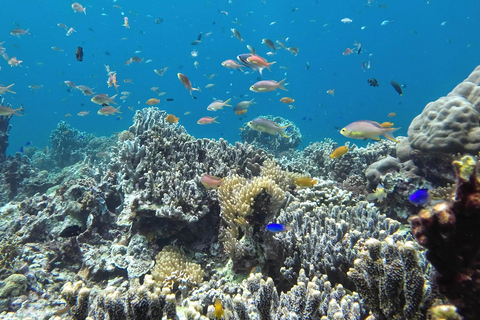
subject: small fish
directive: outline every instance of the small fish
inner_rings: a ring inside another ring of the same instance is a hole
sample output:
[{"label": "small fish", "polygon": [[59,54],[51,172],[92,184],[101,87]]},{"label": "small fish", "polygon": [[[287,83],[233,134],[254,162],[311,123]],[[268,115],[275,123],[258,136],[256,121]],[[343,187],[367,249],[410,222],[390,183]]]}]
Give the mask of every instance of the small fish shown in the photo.
[{"label": "small fish", "polygon": [[401,96],[403,96],[403,93],[402,88],[397,82],[393,81],[391,81],[391,84],[397,93]]},{"label": "small fish", "polygon": [[70,27],[67,32],[66,35],[67,36],[69,36],[73,34],[73,32],[77,32],[76,31],[73,27]]},{"label": "small fish", "polygon": [[250,87],[250,91],[256,92],[258,93],[265,92],[274,91],[278,88],[282,90],[288,91],[284,86],[283,84],[286,79],[284,79],[279,82],[278,82],[274,80],[264,80],[256,82],[255,84]]},{"label": "small fish", "polygon": [[80,226],[76,225],[72,225],[72,226],[67,227],[60,232],[59,236],[62,237],[75,237],[82,233],[82,230]]},{"label": "small fish", "polygon": [[238,30],[234,28],[232,28],[230,29],[232,33],[232,37],[235,37],[242,42],[243,41],[245,40],[243,39],[242,38]]},{"label": "small fish", "polygon": [[277,49],[277,48],[272,40],[266,38],[262,39],[262,40],[261,44],[265,44],[268,48],[272,50],[276,53]]},{"label": "small fish", "polygon": [[256,54],[256,51],[254,47],[250,45],[247,45],[247,49],[253,54]]},{"label": "small fish", "polygon": [[370,78],[372,79],[368,79],[367,81],[370,86],[377,87],[379,86],[378,81],[374,78]]},{"label": "small fish", "polygon": [[220,299],[216,299],[214,303],[214,310],[213,314],[217,319],[221,319],[222,318],[224,314],[224,310],[222,305]]},{"label": "small fish", "polygon": [[197,91],[201,91],[200,90],[199,88],[193,88],[189,79],[188,78],[188,77],[181,73],[177,73],[177,76],[178,78],[185,87],[190,93],[191,96],[193,90]]},{"label": "small fish", "polygon": [[[14,109],[10,107],[6,106],[0,106],[0,116],[11,116],[13,115],[22,116],[20,113],[24,113],[23,112],[24,110],[22,105],[19,109]],[[21,112],[19,113],[17,112]]]},{"label": "small fish", "polygon": [[240,68],[244,67],[236,62],[236,61],[230,59],[222,62],[221,65],[225,67],[230,69],[239,70],[243,72],[244,71]]},{"label": "small fish", "polygon": [[17,37],[24,35],[29,34],[27,35],[31,35],[31,34],[28,30],[30,29],[24,29],[19,28],[11,30],[10,34],[14,36],[19,36]]},{"label": "small fish", "polygon": [[163,23],[162,22],[165,20],[163,18],[158,18],[153,21],[157,24]]},{"label": "small fish", "polygon": [[60,48],[55,46],[52,46],[51,49],[58,52],[62,52],[64,50]]},{"label": "small fish", "polygon": [[393,22],[393,20],[385,20],[381,22],[381,26],[384,26],[389,24]]},{"label": "small fish", "polygon": [[352,19],[348,18],[344,18],[340,20],[342,23],[351,23],[354,21]]},{"label": "small fish", "polygon": [[107,105],[110,103],[116,104],[113,100],[117,95],[116,93],[114,96],[110,97],[109,98],[107,94],[97,94],[99,95],[95,95],[91,100],[93,102],[100,105]]},{"label": "small fish", "polygon": [[143,62],[143,58],[136,56],[134,56],[132,57],[123,64],[128,65],[129,65],[135,62],[136,63],[141,63]]},{"label": "small fish", "polygon": [[207,108],[208,111],[216,111],[220,109],[223,109],[223,106],[232,106],[227,103],[232,99],[230,97],[228,100],[224,101],[220,100],[216,100],[209,104],[209,105]]},{"label": "small fish", "polygon": [[385,190],[383,185],[379,183],[376,188],[374,192],[367,195],[366,199],[369,201],[373,201],[377,200],[377,202],[381,203],[387,196],[387,194]]},{"label": "small fish", "polygon": [[263,118],[257,118],[247,123],[248,126],[253,130],[261,132],[265,132],[272,135],[276,135],[278,133],[287,138],[291,138],[285,134],[285,128],[286,128],[292,125],[290,124],[283,126],[278,125],[276,122]]},{"label": "small fish", "polygon": [[247,108],[252,105],[255,104],[254,99],[253,99],[249,101],[241,101],[234,106],[233,110],[236,115],[241,115],[247,112]]},{"label": "small fish", "polygon": [[163,74],[167,71],[168,67],[165,67],[161,69],[154,69],[154,72],[158,74],[159,76],[163,76]]},{"label": "small fish", "polygon": [[68,113],[63,116],[67,117],[71,117],[73,115],[69,113]]},{"label": "small fish", "polygon": [[280,99],[280,102],[287,104],[290,104],[295,102],[295,99],[288,97],[284,97]]},{"label": "small fish", "polygon": [[294,181],[295,184],[300,187],[311,187],[315,186],[318,181],[309,177],[301,177],[303,178],[299,178]]},{"label": "small fish", "polygon": [[267,230],[274,233],[283,232],[285,232],[291,229],[290,228],[289,226],[284,226],[283,224],[271,223],[266,226],[266,230]]},{"label": "small fish", "polygon": [[276,43],[282,48],[286,50],[287,50],[287,46],[281,41],[280,40],[276,40]]},{"label": "small fish", "polygon": [[75,84],[71,81],[65,80],[67,81],[64,81],[65,84],[70,87],[75,89],[76,88]]},{"label": "small fish", "polygon": [[328,94],[329,94],[334,97],[335,93],[335,89],[330,89],[325,92]]},{"label": "small fish", "polygon": [[130,28],[129,23],[128,17],[124,17],[124,22],[123,26],[127,29],[128,29]]},{"label": "small fish", "polygon": [[97,114],[102,115],[108,116],[109,115],[114,115],[117,113],[122,113],[119,111],[120,107],[116,108],[107,105],[98,110]]},{"label": "small fish", "polygon": [[0,85],[0,95],[5,93],[8,92],[13,93],[15,94],[16,92],[10,90],[10,88],[15,84],[13,83],[7,86],[4,86]]},{"label": "small fish", "polygon": [[366,120],[360,120],[350,124],[343,128],[340,132],[343,135],[348,138],[361,139],[365,139],[380,140],[380,135],[392,141],[399,142],[394,138],[392,133],[400,129],[401,128],[383,128],[378,122]]},{"label": "small fish", "polygon": [[33,90],[37,90],[43,88],[43,85],[38,85],[32,84],[34,85],[29,85],[28,87]]},{"label": "small fish", "polygon": [[68,28],[65,24],[61,23],[58,23],[57,26],[64,29],[65,30],[69,29]]},{"label": "small fish", "polygon": [[83,117],[89,114],[91,112],[89,111],[81,111],[77,113],[77,115]]},{"label": "small fish", "polygon": [[175,115],[169,114],[168,114],[165,119],[167,122],[171,124],[174,123],[178,122],[179,118],[174,116]]},{"label": "small fish", "polygon": [[349,148],[346,146],[341,146],[337,148],[330,154],[330,158],[333,159],[339,158],[346,154],[348,152]]},{"label": "small fish", "polygon": [[75,55],[77,61],[83,61],[83,54],[84,56],[83,48],[79,46],[78,46],[76,50]]},{"label": "small fish", "polygon": [[93,89],[91,89],[88,87],[83,85],[79,85],[75,88],[83,92],[81,93],[86,96],[93,96],[94,94]]},{"label": "small fish", "polygon": [[218,116],[213,118],[206,116],[208,117],[203,117],[198,120],[197,123],[197,124],[204,125],[214,123],[220,123],[214,119],[218,118]]},{"label": "small fish", "polygon": [[390,112],[387,116],[387,117],[392,118],[396,116],[396,113],[394,112]]},{"label": "small fish", "polygon": [[16,57],[13,57],[8,60],[8,64],[12,67],[17,66],[21,66],[21,63],[24,61],[16,59]]},{"label": "small fish", "polygon": [[381,127],[386,128],[390,128],[394,126],[394,123],[390,122],[384,122],[380,124]]},{"label": "small fish", "polygon": [[354,52],[353,49],[349,48],[346,48],[342,54],[342,55],[347,56],[345,55],[349,55]]},{"label": "small fish", "polygon": [[168,98],[166,99],[165,100],[165,101],[170,102],[174,101],[174,99],[172,98]]},{"label": "small fish", "polygon": [[152,106],[157,104],[160,103],[160,100],[155,98],[150,98],[152,99],[148,99],[146,102],[146,104]]},{"label": "small fish", "polygon": [[205,174],[204,174],[201,179],[200,181],[205,187],[210,188],[216,188],[220,187],[223,183],[224,178],[219,178],[211,175]]},{"label": "small fish", "polygon": [[299,52],[299,49],[296,47],[290,47],[286,49],[288,50],[286,51],[288,51],[295,56],[297,56]]},{"label": "small fish", "polygon": [[267,68],[270,72],[270,66],[277,62],[269,62],[265,59],[255,54],[251,54],[250,56],[246,58],[247,63],[254,65],[258,68],[259,73],[262,74],[263,69]]},{"label": "small fish", "polygon": [[354,45],[357,49],[357,54],[360,54],[362,50],[362,46],[361,43],[359,43],[355,41],[354,44]]},{"label": "small fish", "polygon": [[410,202],[416,205],[422,205],[427,203],[428,201],[429,203],[430,197],[428,191],[428,189],[420,189],[411,194],[409,198]]},{"label": "small fish", "polygon": [[83,12],[86,16],[86,8],[84,7],[80,4],[75,2],[71,6],[74,11],[79,13]]}]

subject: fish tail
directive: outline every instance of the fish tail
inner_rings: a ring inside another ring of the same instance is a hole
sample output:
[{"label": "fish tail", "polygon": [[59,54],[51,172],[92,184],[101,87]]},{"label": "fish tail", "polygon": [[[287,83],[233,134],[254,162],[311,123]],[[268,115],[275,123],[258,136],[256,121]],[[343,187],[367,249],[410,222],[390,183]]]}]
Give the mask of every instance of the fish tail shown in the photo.
[{"label": "fish tail", "polygon": [[214,120],[219,117],[217,116],[213,118],[212,122],[217,123],[221,123],[219,122]]},{"label": "fish tail", "polygon": [[12,114],[14,114],[18,116],[22,116],[22,114],[17,113],[17,111],[23,113],[23,106],[21,106],[21,107],[12,111]]},{"label": "fish tail", "polygon": [[287,136],[284,131],[284,129],[292,125],[290,124],[288,124],[288,125],[280,127],[281,131],[279,133],[283,136],[287,138],[290,138],[290,136]]},{"label": "fish tail", "polygon": [[228,99],[224,102],[224,106],[231,106],[229,107],[233,106],[227,103],[232,99],[230,98]]},{"label": "fish tail", "polygon": [[276,63],[276,61],[268,63],[267,68],[270,72],[271,71],[270,68],[270,66]]},{"label": "fish tail", "polygon": [[285,88],[283,84],[286,79],[286,78],[284,79],[279,82],[278,83],[278,88],[285,91],[287,91],[289,90]]},{"label": "fish tail", "polygon": [[86,7],[85,8],[84,6],[83,11],[86,16]]},{"label": "fish tail", "polygon": [[394,138],[393,133],[394,132],[402,128],[385,128],[382,135],[386,138],[397,143],[400,142]]},{"label": "fish tail", "polygon": [[121,113],[123,113],[118,110],[122,107],[120,105],[117,109],[116,107],[116,112]]},{"label": "fish tail", "polygon": [[17,93],[8,89],[14,85],[14,83],[13,83],[11,84],[6,87],[6,91],[12,93],[16,94]]},{"label": "fish tail", "polygon": [[201,91],[200,88],[196,88],[192,87],[192,90],[199,91],[200,92]]}]

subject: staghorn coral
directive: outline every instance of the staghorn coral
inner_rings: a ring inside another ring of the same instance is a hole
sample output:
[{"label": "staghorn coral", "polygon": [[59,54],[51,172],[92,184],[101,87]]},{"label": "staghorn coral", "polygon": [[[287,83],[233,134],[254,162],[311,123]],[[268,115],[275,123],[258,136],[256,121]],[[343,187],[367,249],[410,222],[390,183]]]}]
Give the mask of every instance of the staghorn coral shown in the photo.
[{"label": "staghorn coral", "polygon": [[443,202],[423,210],[416,216],[410,218],[413,233],[419,244],[427,248],[426,258],[436,269],[436,280],[440,293],[444,294],[458,309],[458,313],[468,319],[477,318],[480,313],[480,271],[480,235],[478,231],[480,227],[480,181],[477,175],[477,160],[470,156],[465,156],[453,162],[457,176],[456,192],[455,197],[451,202]]},{"label": "staghorn coral", "polygon": [[290,137],[287,138],[279,134],[273,135],[263,132],[259,132],[252,129],[246,124],[242,125],[242,130],[240,134],[243,142],[249,143],[259,148],[261,148],[276,155],[289,150],[297,148],[301,144],[302,136],[299,129],[292,121],[279,117],[267,115],[261,117],[273,121],[281,126],[290,125],[290,126],[286,128],[286,135]]},{"label": "staghorn coral", "polygon": [[400,319],[414,320],[419,319],[426,319],[426,311],[432,305],[434,297],[431,286],[428,281],[429,271],[422,255],[418,253],[412,241],[403,242],[399,241],[395,242],[390,236],[383,241],[372,239],[357,244],[361,249],[359,256],[354,263],[354,267],[349,270],[348,275],[354,282],[358,291],[371,311],[377,320]]},{"label": "staghorn coral", "polygon": [[446,97],[442,97],[433,102],[427,104],[421,114],[414,118],[409,127],[408,132],[408,137],[412,148],[426,152],[438,152],[447,154],[456,153],[472,153],[477,154],[480,150],[480,86],[480,66],[477,66],[473,72],[462,82],[455,87]]},{"label": "staghorn coral", "polygon": [[162,287],[168,287],[175,291],[178,289],[185,293],[194,286],[202,282],[204,276],[204,272],[199,264],[190,261],[182,251],[178,247],[172,246],[165,246],[157,255],[155,259],[155,265],[151,271],[154,282],[155,281]]}]

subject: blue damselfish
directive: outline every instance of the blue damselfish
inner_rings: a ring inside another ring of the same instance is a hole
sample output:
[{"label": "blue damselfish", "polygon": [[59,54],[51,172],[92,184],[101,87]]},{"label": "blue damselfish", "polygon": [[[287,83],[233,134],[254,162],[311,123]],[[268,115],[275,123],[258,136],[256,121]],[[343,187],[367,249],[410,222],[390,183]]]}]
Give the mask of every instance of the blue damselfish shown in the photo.
[{"label": "blue damselfish", "polygon": [[271,223],[266,226],[266,228],[267,230],[273,232],[279,232],[288,231],[290,228],[283,225],[281,224]]},{"label": "blue damselfish", "polygon": [[428,202],[429,200],[429,196],[428,189],[420,189],[416,191],[409,197],[410,202],[416,205],[422,205]]}]

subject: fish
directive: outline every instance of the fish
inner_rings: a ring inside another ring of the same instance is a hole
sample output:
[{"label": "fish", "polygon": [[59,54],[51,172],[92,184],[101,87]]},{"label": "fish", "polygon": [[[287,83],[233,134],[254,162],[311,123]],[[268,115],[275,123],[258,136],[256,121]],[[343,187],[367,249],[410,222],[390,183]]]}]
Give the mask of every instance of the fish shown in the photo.
[{"label": "fish", "polygon": [[299,49],[296,47],[288,47],[287,50],[288,51],[295,56],[297,56],[299,52]]},{"label": "fish", "polygon": [[69,113],[68,113],[63,116],[67,117],[69,117],[73,116]]},{"label": "fish", "polygon": [[251,64],[255,65],[258,69],[259,73],[262,74],[263,69],[267,68],[270,72],[270,65],[271,65],[277,62],[269,62],[265,59],[255,54],[251,54],[250,56],[246,58],[246,61],[250,64]]},{"label": "fish", "polygon": [[384,26],[389,24],[393,22],[393,20],[385,20],[381,22],[381,26]]},{"label": "fish", "polygon": [[365,139],[380,140],[380,136],[383,136],[391,141],[398,142],[393,136],[392,133],[400,129],[401,128],[383,128],[378,122],[366,120],[360,120],[352,123],[341,129],[340,133],[348,138],[361,139]]},{"label": "fish", "polygon": [[64,81],[65,84],[70,87],[75,89],[76,88],[75,84],[71,81],[65,80],[67,81]]},{"label": "fish", "polygon": [[328,94],[329,94],[334,97],[335,93],[335,89],[330,89],[325,92]]},{"label": "fish", "polygon": [[254,99],[253,99],[249,101],[241,101],[235,105],[235,106],[233,109],[234,113],[238,115],[239,115],[243,114],[247,112],[247,108],[252,105],[255,104]]},{"label": "fish", "polygon": [[285,232],[291,229],[290,228],[289,226],[284,226],[283,224],[271,223],[266,226],[266,230],[267,230],[274,233],[283,232]]},{"label": "fish", "polygon": [[387,193],[384,188],[384,186],[380,183],[379,183],[376,188],[374,192],[367,195],[366,199],[369,201],[373,201],[377,200],[377,202],[381,203],[387,197]]},{"label": "fish", "polygon": [[83,48],[79,46],[78,46],[76,50],[75,55],[77,61],[83,61]]},{"label": "fish", "polygon": [[166,71],[167,71],[168,67],[163,67],[165,68],[158,69],[154,69],[154,72],[160,76],[163,76]]},{"label": "fish", "polygon": [[119,111],[120,107],[116,108],[115,108],[111,106],[107,105],[98,110],[97,114],[102,115],[108,116],[109,115],[114,115],[117,113],[123,113]]},{"label": "fish", "polygon": [[290,104],[295,102],[295,99],[288,97],[284,97],[280,99],[280,102],[287,104]]},{"label": "fish", "polygon": [[378,82],[375,78],[371,78],[367,80],[367,81],[370,86],[377,87],[379,86]]},{"label": "fish", "polygon": [[130,28],[129,23],[128,17],[124,17],[124,22],[123,26],[127,29],[128,29]]},{"label": "fish", "polygon": [[207,188],[217,188],[221,186],[223,184],[224,178],[221,178],[207,174],[205,174],[201,177],[200,182]]},{"label": "fish", "polygon": [[31,89],[36,90],[43,88],[43,85],[38,85],[35,84],[27,86]]},{"label": "fish", "polygon": [[225,101],[220,100],[216,100],[209,104],[209,105],[207,108],[208,111],[216,111],[220,109],[223,109],[223,106],[232,106],[227,103],[232,99],[230,98]]},{"label": "fish", "polygon": [[27,35],[31,35],[31,32],[30,34],[29,29],[25,29],[18,28],[11,30],[10,34],[14,36],[19,36],[17,37],[24,35],[29,34]]},{"label": "fish", "polygon": [[250,45],[247,45],[247,49],[253,54],[256,54],[256,51],[254,47]]},{"label": "fish", "polygon": [[349,148],[346,146],[341,146],[337,148],[330,154],[330,158],[333,159],[339,158],[346,154],[348,152]]},{"label": "fish", "polygon": [[58,23],[57,26],[64,29],[65,30],[69,29],[68,28],[65,24],[61,23]]},{"label": "fish", "polygon": [[418,190],[411,194],[409,198],[410,202],[416,205],[421,205],[425,204],[430,201],[430,197],[428,191],[428,189],[418,189]]},{"label": "fish", "polygon": [[283,126],[281,126],[275,122],[264,118],[257,118],[247,123],[248,126],[252,129],[256,131],[263,132],[265,132],[272,135],[276,135],[278,133],[287,138],[291,138],[285,134],[285,128],[286,128],[292,125],[290,124]]},{"label": "fish", "polygon": [[92,96],[96,93],[94,93],[92,88],[91,90],[89,87],[83,85],[80,85],[76,86],[76,90],[77,89],[81,91],[83,95],[88,96]]},{"label": "fish", "polygon": [[311,187],[315,186],[318,181],[309,177],[301,177],[303,178],[299,178],[294,181],[295,184],[300,187]]},{"label": "fish", "polygon": [[346,48],[342,54],[342,55],[346,56],[347,55],[351,55],[349,54],[353,53],[353,49],[349,48]]},{"label": "fish", "polygon": [[16,94],[16,92],[10,90],[10,88],[15,84],[13,83],[7,86],[4,86],[0,85],[0,95],[5,93],[8,92]]},{"label": "fish", "polygon": [[272,40],[265,38],[263,39],[262,40],[261,44],[265,44],[268,48],[274,51],[276,55],[277,48]]},{"label": "fish", "polygon": [[99,95],[95,95],[91,100],[93,102],[100,105],[107,105],[110,103],[116,104],[113,100],[117,95],[116,93],[114,96],[110,97],[109,98],[107,94],[97,94]]},{"label": "fish", "polygon": [[69,226],[62,230],[59,235],[61,237],[75,237],[79,235],[83,232],[80,226],[76,225],[71,225],[73,226]]},{"label": "fish", "polygon": [[257,92],[257,93],[274,91],[278,88],[282,90],[288,91],[284,86],[283,84],[286,79],[284,79],[279,82],[278,82],[274,80],[264,80],[256,82],[255,84],[250,87],[250,91]]},{"label": "fish", "polygon": [[66,36],[70,36],[72,34],[74,34],[72,33],[77,31],[72,27],[70,27],[67,32],[66,35]]},{"label": "fish", "polygon": [[276,40],[276,43],[282,48],[286,50],[287,50],[287,46],[281,41],[280,40]]},{"label": "fish", "polygon": [[236,62],[236,61],[230,59],[222,62],[221,65],[225,67],[230,69],[239,70],[243,72],[244,71],[240,68],[244,67]]},{"label": "fish", "polygon": [[391,84],[397,93],[401,96],[403,96],[403,93],[402,88],[397,82],[393,81],[391,81]]},{"label": "fish", "polygon": [[386,128],[390,128],[394,126],[394,123],[390,122],[384,122],[380,124],[381,127]]},{"label": "fish", "polygon": [[224,310],[220,299],[216,299],[214,303],[214,309],[213,314],[217,319],[221,319],[222,318],[224,314]]},{"label": "fish", "polygon": [[51,49],[58,52],[63,52],[63,49],[60,48],[55,46],[52,46]]},{"label": "fish", "polygon": [[193,90],[197,91],[201,91],[200,90],[199,88],[193,88],[189,79],[188,78],[188,77],[181,73],[177,73],[177,76],[178,78],[185,87],[190,93],[191,96]]},{"label": "fish", "polygon": [[76,2],[71,5],[71,6],[74,11],[79,13],[82,12],[86,15],[86,8],[84,7],[80,4]]},{"label": "fish", "polygon": [[148,105],[152,106],[157,104],[160,103],[160,100],[155,98],[151,98],[147,100],[146,103]]},{"label": "fish", "polygon": [[214,123],[220,123],[214,119],[218,118],[218,116],[213,118],[206,116],[208,117],[203,117],[198,120],[197,123],[197,124],[204,125]]},{"label": "fish", "polygon": [[395,112],[391,112],[386,116],[390,118],[397,116],[396,115],[396,113]]},{"label": "fish", "polygon": [[77,113],[77,115],[82,117],[87,115],[91,112],[89,111],[81,111]]},{"label": "fish", "polygon": [[[23,115],[19,114],[24,112],[23,106],[20,106],[20,108],[16,109],[6,106],[0,106],[0,116],[10,116],[14,115],[21,116]],[[19,111],[20,113],[18,113]]]},{"label": "fish", "polygon": [[342,23],[351,23],[354,21],[352,19],[348,18],[344,18],[340,20]]},{"label": "fish", "polygon": [[17,66],[21,66],[22,60],[17,60],[16,57],[13,57],[8,60],[8,64],[12,67]]},{"label": "fish", "polygon": [[179,118],[174,116],[175,115],[169,114],[165,117],[165,119],[166,121],[171,124],[174,123],[178,122]]},{"label": "fish", "polygon": [[354,45],[357,49],[357,54],[360,54],[362,50],[362,46],[361,43],[359,43],[355,41],[354,44]]},{"label": "fish", "polygon": [[232,37],[235,37],[242,42],[243,41],[245,40],[243,39],[242,38],[238,30],[234,28],[232,28],[230,29],[232,33]]}]

